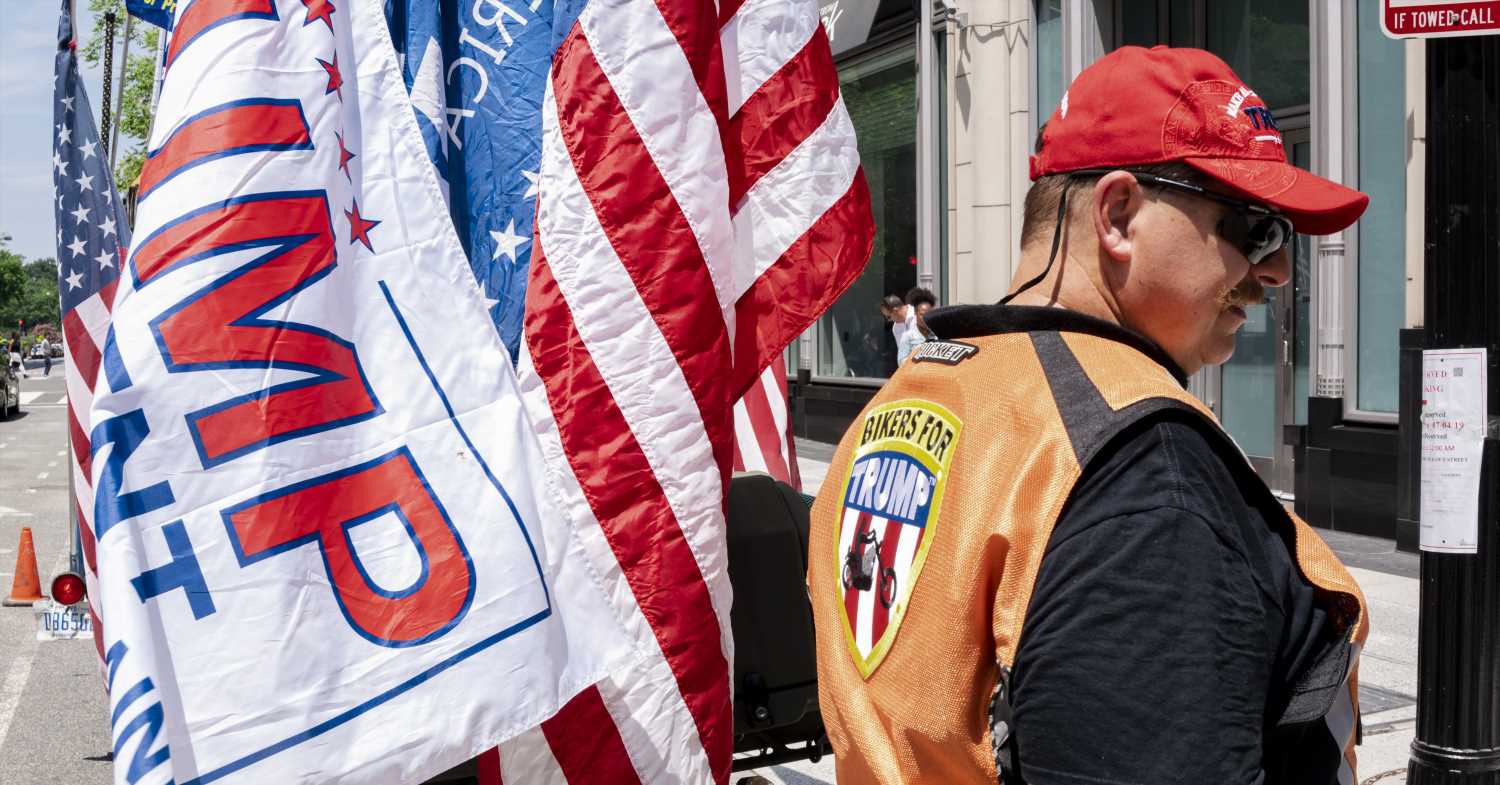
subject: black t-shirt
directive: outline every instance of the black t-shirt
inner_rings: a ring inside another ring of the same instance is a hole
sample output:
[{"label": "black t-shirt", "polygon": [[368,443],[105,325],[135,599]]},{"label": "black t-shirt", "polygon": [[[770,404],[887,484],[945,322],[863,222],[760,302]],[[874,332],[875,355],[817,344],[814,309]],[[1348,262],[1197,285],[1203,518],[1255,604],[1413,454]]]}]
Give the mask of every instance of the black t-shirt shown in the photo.
[{"label": "black t-shirt", "polygon": [[1284,717],[1296,680],[1337,638],[1294,561],[1284,521],[1268,493],[1253,493],[1246,483],[1259,482],[1249,470],[1232,469],[1214,453],[1202,424],[1185,413],[1153,416],[1120,435],[1089,463],[1055,528],[1038,575],[1014,669],[1013,692],[1021,774],[1029,785],[1211,785],[1335,783],[1338,753],[1320,721]]}]

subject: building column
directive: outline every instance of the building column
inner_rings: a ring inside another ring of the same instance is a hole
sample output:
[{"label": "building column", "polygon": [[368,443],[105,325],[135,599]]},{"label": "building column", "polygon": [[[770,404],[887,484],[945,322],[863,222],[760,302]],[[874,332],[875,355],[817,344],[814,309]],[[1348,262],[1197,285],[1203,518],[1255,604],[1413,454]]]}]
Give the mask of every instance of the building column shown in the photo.
[{"label": "building column", "polygon": [[[1337,182],[1344,182],[1345,169],[1344,118],[1345,112],[1344,69],[1344,11],[1340,5],[1315,3],[1311,21],[1310,41],[1312,61],[1312,100],[1313,166],[1316,173]],[[1314,238],[1315,260],[1313,271],[1314,349],[1311,361],[1314,381],[1311,393],[1314,397],[1343,398],[1345,368],[1344,359],[1345,235],[1341,233]]]},{"label": "building column", "polygon": [[917,286],[936,291],[938,281],[940,216],[939,212],[938,173],[939,147],[944,141],[939,134],[938,112],[945,108],[937,105],[940,92],[939,81],[947,76],[941,70],[934,38],[934,0],[918,0],[919,16],[917,35],[917,92],[918,112],[917,135]]},{"label": "building column", "polygon": [[950,208],[952,261],[949,291],[954,302],[994,302],[1007,294],[1018,244],[1022,201],[1029,185],[1027,163],[1031,142],[1031,5],[1029,0],[970,0],[958,6],[948,54],[954,63],[950,110]]}]

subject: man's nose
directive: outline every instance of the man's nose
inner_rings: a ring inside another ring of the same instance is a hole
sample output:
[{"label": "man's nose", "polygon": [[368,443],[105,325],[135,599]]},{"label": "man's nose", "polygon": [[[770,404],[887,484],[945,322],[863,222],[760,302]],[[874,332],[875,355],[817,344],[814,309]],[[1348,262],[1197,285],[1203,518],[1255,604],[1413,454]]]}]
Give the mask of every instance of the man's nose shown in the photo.
[{"label": "man's nose", "polygon": [[1290,281],[1292,257],[1292,241],[1288,243],[1252,268],[1251,272],[1264,288],[1277,288],[1285,285]]}]

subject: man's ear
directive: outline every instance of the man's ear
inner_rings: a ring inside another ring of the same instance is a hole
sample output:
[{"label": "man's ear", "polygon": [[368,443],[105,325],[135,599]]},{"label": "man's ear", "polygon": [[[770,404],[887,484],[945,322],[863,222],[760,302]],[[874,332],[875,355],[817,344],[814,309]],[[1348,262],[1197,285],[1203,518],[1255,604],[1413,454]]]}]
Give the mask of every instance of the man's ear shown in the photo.
[{"label": "man's ear", "polygon": [[1133,245],[1130,225],[1142,206],[1144,198],[1140,185],[1133,175],[1122,170],[1115,170],[1101,178],[1094,187],[1089,211],[1101,250],[1109,258],[1119,262],[1130,262],[1133,257]]}]

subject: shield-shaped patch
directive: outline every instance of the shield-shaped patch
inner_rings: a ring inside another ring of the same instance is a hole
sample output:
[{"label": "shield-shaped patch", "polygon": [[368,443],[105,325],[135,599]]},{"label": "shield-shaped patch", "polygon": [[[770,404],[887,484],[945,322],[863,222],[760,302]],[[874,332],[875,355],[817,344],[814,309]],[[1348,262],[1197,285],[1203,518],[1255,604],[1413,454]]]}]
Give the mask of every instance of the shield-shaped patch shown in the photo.
[{"label": "shield-shaped patch", "polygon": [[844,482],[839,513],[837,589],[843,600],[840,612],[846,644],[861,675],[868,680],[892,647],[936,531],[940,505],[961,425],[959,419],[943,407],[928,401],[908,399],[884,403],[866,413]]}]

